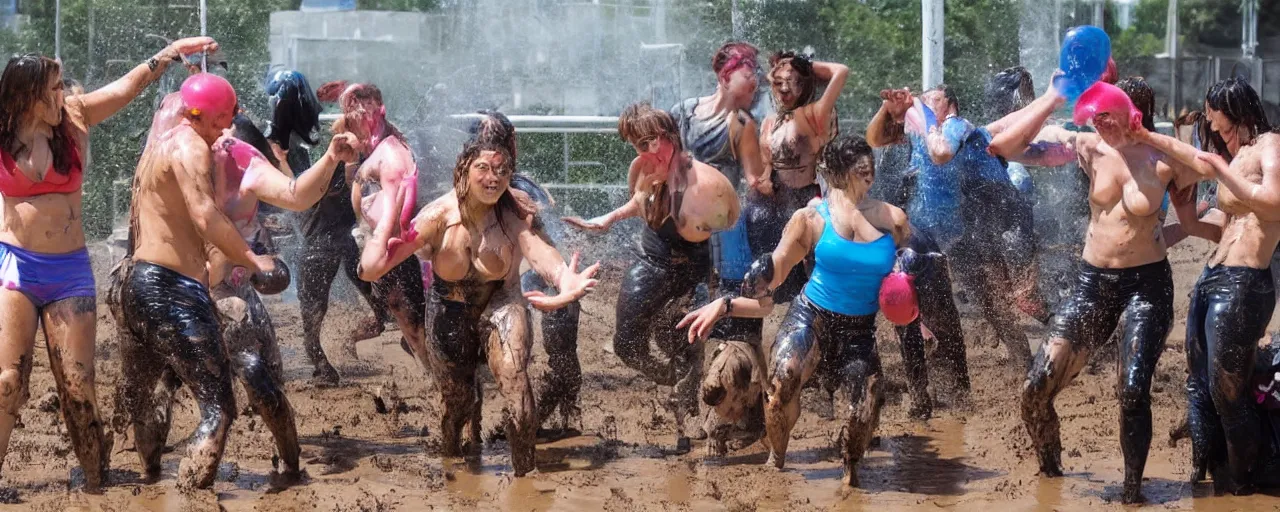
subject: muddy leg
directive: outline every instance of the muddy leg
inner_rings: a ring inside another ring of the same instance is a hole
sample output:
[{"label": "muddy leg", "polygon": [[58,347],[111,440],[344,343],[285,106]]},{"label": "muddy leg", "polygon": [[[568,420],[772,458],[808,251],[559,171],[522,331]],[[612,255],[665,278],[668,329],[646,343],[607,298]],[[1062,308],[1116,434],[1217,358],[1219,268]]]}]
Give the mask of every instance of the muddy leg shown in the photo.
[{"label": "muddy leg", "polygon": [[262,418],[274,438],[277,452],[284,467],[281,473],[284,483],[292,483],[300,477],[299,455],[300,451],[293,411],[283,388],[282,370],[278,345],[269,314],[256,293],[246,288],[236,297],[220,300],[219,305],[225,300],[246,300],[248,314],[237,322],[224,317],[223,337],[228,343],[232,368],[243,385],[251,407]]},{"label": "muddy leg", "polygon": [[96,305],[94,297],[72,297],[49,304],[43,309],[42,318],[52,372],[56,383],[62,411],[71,442],[85,475],[87,492],[98,492],[105,483],[113,439],[106,434],[96,406],[94,355],[96,335]]},{"label": "muddy leg", "polygon": [[160,477],[161,459],[169,431],[172,393],[156,393],[158,382],[166,392],[169,388],[160,382],[162,373],[172,373],[172,369],[167,369],[165,359],[145,344],[143,336],[130,331],[128,336],[120,340],[122,382],[119,386],[121,401],[134,432],[134,444],[144,470],[143,478],[145,482],[155,482]]},{"label": "muddy leg", "polygon": [[355,358],[355,344],[360,341],[378,336],[384,332],[386,323],[391,322],[395,320],[384,301],[373,295],[372,283],[360,279],[358,275],[358,267],[360,251],[354,240],[349,233],[342,233],[342,238],[335,243],[342,248],[342,268],[349,281],[355,286],[372,310],[372,314],[366,317],[357,324],[349,336],[348,351]]},{"label": "muddy leg", "polygon": [[[761,375],[763,369],[755,366],[762,363],[763,357],[753,357],[754,346],[744,342],[729,341],[720,343],[702,381],[700,392],[702,402],[712,407],[705,428],[711,441],[707,443],[707,456],[723,456],[728,450],[727,442],[734,429],[736,423],[751,415],[760,414],[761,394],[763,379]],[[749,439],[752,425],[748,425],[745,442]],[[754,423],[755,418],[749,418],[747,423]]]},{"label": "muddy leg", "polygon": [[692,288],[697,282],[677,283],[677,272],[658,267],[641,257],[633,265],[624,278],[616,304],[614,349],[618,357],[629,367],[640,372],[655,383],[666,386],[674,386],[681,375],[677,375],[670,364],[653,356],[650,340],[655,329],[656,317],[683,290],[680,286]]},{"label": "muddy leg", "polygon": [[1208,311],[1208,296],[1201,288],[1201,283],[1197,282],[1192,293],[1186,323],[1186,356],[1189,375],[1187,380],[1188,408],[1185,426],[1191,439],[1192,455],[1192,469],[1190,481],[1194,483],[1203,480],[1207,472],[1217,468],[1215,462],[1225,462],[1225,440],[1221,424],[1210,393],[1209,377],[1212,364],[1209,353],[1205,328],[1206,315]]},{"label": "muddy leg", "polygon": [[926,366],[925,341],[921,328],[922,322],[918,319],[906,326],[896,326],[895,331],[899,339],[901,352],[906,372],[908,388],[912,403],[909,414],[913,418],[924,420],[930,418],[932,413],[932,400],[928,393],[928,370]]},{"label": "muddy leg", "polygon": [[1010,303],[1016,297],[1008,271],[1002,259],[994,258],[987,258],[975,275],[979,281],[969,287],[978,297],[983,316],[992,327],[1004,345],[1011,359],[1018,364],[1020,369],[1029,369],[1032,362],[1032,356],[1029,342]]},{"label": "muddy leg", "polygon": [[[1167,266],[1162,280],[1146,279],[1125,309],[1124,332],[1120,347],[1119,394],[1121,413],[1120,438],[1125,465],[1125,475],[1122,503],[1136,503],[1144,501],[1141,492],[1142,478],[1152,438],[1152,420],[1150,390],[1151,381],[1173,323],[1173,284]],[[1262,333],[1258,333],[1249,343],[1254,346]]]},{"label": "muddy leg", "polygon": [[851,401],[851,414],[844,432],[843,446],[844,484],[854,487],[860,486],[857,474],[857,465],[870,444],[878,424],[880,410],[883,403],[881,377],[877,368],[879,364],[870,364],[866,361],[855,361],[841,373],[847,378],[844,387]]},{"label": "muddy leg", "polygon": [[1021,398],[1022,417],[1037,453],[1040,475],[1051,477],[1062,476],[1061,461],[1061,443],[1059,418],[1053,405],[1054,398],[1079,372],[1088,358],[1088,350],[1062,337],[1054,337],[1040,347],[1027,379],[1023,386]]},{"label": "muddy leg", "polygon": [[816,314],[815,308],[802,296],[793,301],[779,329],[772,351],[770,380],[766,390],[765,416],[767,441],[771,450],[767,463],[777,468],[784,467],[790,433],[800,413],[800,397],[803,386],[816,370],[820,357],[814,325]]},{"label": "muddy leg", "polygon": [[32,355],[38,322],[37,311],[29,299],[20,292],[0,288],[0,466],[2,466],[10,438],[23,406],[30,399],[28,386],[32,364]]},{"label": "muddy leg", "polygon": [[[543,387],[537,395],[538,410],[537,415],[539,425],[544,424],[558,407],[564,420],[564,428],[570,428],[570,421],[581,421],[581,414],[577,404],[582,381],[580,361],[578,355],[578,324],[580,313],[580,304],[575,302],[565,307],[551,312],[542,312],[543,347],[548,357],[549,371],[545,374]],[[546,285],[537,273],[531,270],[522,275],[522,291],[542,291],[550,296],[557,293],[555,289]]]},{"label": "muddy leg", "polygon": [[330,290],[341,261],[340,255],[329,252],[322,246],[305,248],[298,263],[297,294],[300,306],[304,345],[308,359],[313,366],[313,380],[320,385],[330,386],[338,384],[340,377],[327,358],[321,344],[321,331],[329,303]]},{"label": "muddy leg", "polygon": [[410,347],[415,358],[426,368],[430,367],[427,360],[425,318],[426,301],[422,281],[422,270],[418,258],[410,257],[373,284],[373,296],[386,304],[387,309],[395,319],[401,330],[401,334]]},{"label": "muddy leg", "polygon": [[514,473],[518,478],[535,469],[535,450],[537,419],[532,384],[528,374],[528,366],[531,359],[531,326],[528,310],[522,302],[513,297],[511,302],[497,307],[489,317],[494,329],[488,335],[487,350],[489,367],[497,382],[509,415],[505,430],[512,454],[512,464]]},{"label": "muddy leg", "polygon": [[[915,273],[921,320],[936,337],[938,344],[935,360],[940,362],[943,368],[948,369],[954,383],[953,391],[960,400],[969,396],[970,384],[964,335],[958,310],[955,304],[948,260],[947,256],[929,256],[921,271]],[[932,242],[917,243],[917,235],[913,233],[911,247],[921,254],[927,254]],[[913,359],[907,366],[919,365],[924,368],[922,349],[918,355],[913,354]],[[914,407],[925,411],[924,403],[917,401]]]},{"label": "muddy leg", "polygon": [[471,423],[469,450],[478,453],[480,448],[479,429],[479,390],[476,378],[476,370],[480,360],[481,340],[478,331],[480,320],[468,305],[441,299],[433,293],[427,305],[428,323],[432,326],[428,358],[430,369],[440,391],[443,411],[440,428],[443,454],[452,458],[465,454],[462,437],[464,427]]}]

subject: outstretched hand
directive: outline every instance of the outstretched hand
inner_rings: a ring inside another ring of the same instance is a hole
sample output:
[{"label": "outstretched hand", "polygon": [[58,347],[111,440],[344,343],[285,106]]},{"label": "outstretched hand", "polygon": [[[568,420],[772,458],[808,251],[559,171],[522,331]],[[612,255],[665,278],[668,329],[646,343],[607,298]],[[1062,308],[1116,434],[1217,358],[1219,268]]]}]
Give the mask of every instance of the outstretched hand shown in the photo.
[{"label": "outstretched hand", "polygon": [[593,278],[600,266],[599,261],[578,273],[576,269],[579,263],[580,254],[575,252],[568,263],[566,268],[562,270],[559,281],[556,285],[559,292],[556,296],[548,296],[539,291],[524,292],[524,296],[532,306],[543,311],[551,311],[562,308],[593,291],[599,280]]},{"label": "outstretched hand", "polygon": [[715,324],[721,317],[725,307],[723,302],[731,299],[725,298],[720,298],[690,312],[681,320],[677,323],[676,328],[681,329],[688,327],[688,342],[692,344],[707,338]]},{"label": "outstretched hand", "polygon": [[577,217],[562,217],[562,220],[567,224],[577,229],[591,233],[602,233],[606,231],[610,228],[610,224],[604,216],[600,216],[587,220]]},{"label": "outstretched hand", "polygon": [[204,36],[180,39],[170,43],[169,48],[176,52],[180,56],[185,56],[203,52],[214,52],[219,49],[219,45],[213,38]]}]

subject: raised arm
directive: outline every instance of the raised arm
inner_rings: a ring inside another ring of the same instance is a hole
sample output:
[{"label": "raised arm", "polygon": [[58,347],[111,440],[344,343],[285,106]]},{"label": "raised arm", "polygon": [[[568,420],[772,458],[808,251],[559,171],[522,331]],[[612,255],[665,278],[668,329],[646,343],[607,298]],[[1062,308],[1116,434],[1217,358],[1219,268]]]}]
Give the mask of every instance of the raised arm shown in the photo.
[{"label": "raised arm", "polygon": [[773,310],[772,292],[784,282],[794,266],[800,263],[812,250],[815,240],[810,226],[816,212],[811,206],[795,212],[785,228],[779,244],[772,253],[763,255],[753,264],[744,279],[743,290],[745,296],[735,297],[735,293],[717,299],[708,304],[689,313],[677,324],[677,328],[689,328],[688,338],[690,343],[706,338],[717,321],[724,316],[752,318],[762,318],[768,316]]},{"label": "raised arm", "polygon": [[991,154],[1009,159],[1019,156],[1031,142],[1037,139],[1050,115],[1066,102],[1051,86],[1044,94],[1022,109],[1006,116],[1000,120],[987,126],[992,135],[988,150]]},{"label": "raised arm", "polygon": [[1262,172],[1260,183],[1254,183],[1243,177],[1240,173],[1230,171],[1228,165],[1222,157],[1214,153],[1198,152],[1197,159],[1212,166],[1221,186],[1225,187],[1261,219],[1268,222],[1280,221],[1280,153],[1280,143],[1275,142],[1273,136],[1256,148],[1258,163]]},{"label": "raised arm", "polygon": [[823,95],[810,107],[812,116],[814,135],[823,135],[823,141],[832,134],[825,133],[831,123],[831,119],[834,114],[836,104],[849,75],[849,68],[842,63],[820,62],[813,62],[814,79],[826,83]]},{"label": "raised arm", "polygon": [[68,98],[69,102],[78,103],[86,126],[95,126],[113,115],[126,106],[148,86],[162,76],[171,63],[181,60],[182,56],[205,51],[216,51],[219,45],[210,37],[194,37],[175,41],[146,62],[138,65],[122,77],[92,92]]},{"label": "raised arm", "polygon": [[[263,158],[252,158],[251,165],[257,166],[251,188],[261,201],[289,210],[302,211],[312,207],[322,198],[327,190],[339,162],[354,159],[356,141],[355,136],[350,134],[337,134],[332,139],[327,151],[309,170],[292,179],[268,164]],[[254,149],[246,143],[237,140],[238,144],[234,151],[244,151],[240,146]],[[240,158],[236,158],[239,165]]]},{"label": "raised arm", "polygon": [[912,103],[909,89],[904,88],[897,90],[887,90],[881,91],[882,105],[869,124],[866,131],[866,141],[873,147],[882,147],[906,142],[904,124],[906,111],[911,107]]},{"label": "raised arm", "polygon": [[174,158],[173,170],[194,226],[200,236],[219,250],[232,262],[255,271],[268,271],[272,268],[262,268],[252,251],[231,222],[217,206],[213,196],[211,171],[213,161],[211,152],[207,144],[193,132],[179,135],[174,142],[178,154]]}]

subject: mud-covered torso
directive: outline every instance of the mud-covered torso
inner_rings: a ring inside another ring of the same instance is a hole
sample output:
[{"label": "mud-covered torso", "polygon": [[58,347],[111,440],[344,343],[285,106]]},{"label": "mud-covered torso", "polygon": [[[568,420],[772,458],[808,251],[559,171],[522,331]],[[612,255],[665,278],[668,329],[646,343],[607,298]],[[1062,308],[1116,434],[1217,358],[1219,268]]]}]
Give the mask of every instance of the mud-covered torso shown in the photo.
[{"label": "mud-covered torso", "polygon": [[1131,145],[1119,151],[1099,139],[1082,157],[1082,168],[1090,175],[1089,194],[1091,217],[1087,231],[1083,256],[1086,262],[1101,268],[1128,268],[1161,261],[1166,257],[1166,246],[1162,236],[1162,207],[1167,187],[1174,177],[1174,171],[1160,160],[1160,153],[1145,146]]},{"label": "mud-covered torso", "polygon": [[[79,188],[69,193],[49,193],[25,197],[3,197],[3,211],[0,215],[0,242],[10,244],[30,251],[55,254],[67,253],[85,247],[82,214],[83,188]],[[16,166],[15,172],[21,172],[34,183],[51,178],[52,154],[47,147],[15,156]],[[83,163],[87,154],[87,132],[79,115],[78,103],[69,98],[65,105],[71,121],[72,135]],[[31,177],[41,177],[37,181]]]},{"label": "mud-covered torso", "polygon": [[672,176],[663,182],[649,181],[642,176],[635,193],[641,196],[642,215],[650,229],[659,233],[678,234],[684,241],[698,243],[709,239],[712,231],[728,229],[738,210],[738,199],[736,191],[717,169],[694,160],[682,176]]},{"label": "mud-covered torso", "polygon": [[[788,116],[780,121],[776,114],[769,117],[762,128],[766,141],[762,146],[764,161],[772,181],[776,184],[794,189],[805,187],[815,182],[818,153],[822,143],[818,138],[800,132],[796,116]],[[794,114],[798,116],[808,110],[803,109]]]},{"label": "mud-covered torso", "polygon": [[736,189],[742,185],[742,164],[735,155],[734,145],[736,141],[731,126],[737,122],[740,129],[744,127],[747,113],[739,111],[723,112],[715,111],[705,117],[697,113],[702,98],[695,97],[687,99],[674,106],[671,113],[676,118],[684,147],[693,155],[694,159],[712,166],[721,172]]},{"label": "mud-covered torso", "polygon": [[[1268,268],[1280,237],[1280,212],[1255,212],[1227,187],[1219,184],[1217,188],[1218,208],[1228,215],[1219,244],[1207,265],[1214,266],[1221,264],[1241,267]],[[1254,144],[1241,147],[1228,170],[1252,184],[1263,184],[1263,160],[1280,158],[1280,135],[1268,133],[1261,136]]]},{"label": "mud-covered torso", "polygon": [[[190,127],[179,126],[169,130],[146,148],[135,172],[138,180],[138,190],[133,199],[138,213],[138,228],[135,234],[135,259],[161,265],[207,285],[207,261],[204,238],[197,231],[176,176],[174,161],[193,145],[203,143]],[[210,154],[209,167],[213,167],[213,158]]]},{"label": "mud-covered torso", "polygon": [[523,222],[512,213],[499,214],[492,209],[480,220],[469,225],[461,219],[456,197],[450,192],[425,207],[420,215],[433,216],[432,222],[445,227],[436,239],[429,241],[426,247],[418,252],[418,257],[431,262],[434,275],[431,291],[443,299],[485,308],[496,292],[507,286],[519,286],[519,266],[523,257],[517,239]]}]

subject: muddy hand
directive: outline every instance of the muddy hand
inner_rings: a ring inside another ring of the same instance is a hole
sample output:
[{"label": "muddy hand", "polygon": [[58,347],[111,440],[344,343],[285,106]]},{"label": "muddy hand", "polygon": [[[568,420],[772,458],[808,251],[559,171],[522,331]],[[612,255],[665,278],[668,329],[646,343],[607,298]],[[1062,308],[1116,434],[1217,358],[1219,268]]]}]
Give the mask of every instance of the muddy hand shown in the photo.
[{"label": "muddy hand", "polygon": [[1229,165],[1219,154],[1202,151],[1197,151],[1196,158],[1201,161],[1211,165],[1214,171],[1215,175],[1225,173],[1229,169]]},{"label": "muddy hand", "polygon": [[255,264],[255,268],[253,269],[254,273],[268,273],[273,271],[276,267],[274,257],[267,255],[254,255],[252,258]]},{"label": "muddy hand", "polygon": [[716,322],[720,319],[725,307],[723,301],[731,300],[727,298],[722,298],[711,302],[689,313],[677,323],[676,328],[681,329],[688,327],[688,342],[693,344],[700,340],[705,340],[709,335]]},{"label": "muddy hand", "polygon": [[328,151],[337,161],[346,162],[354,162],[358,157],[360,145],[357,138],[352,133],[340,133],[334,135],[331,140],[329,146]]},{"label": "muddy hand", "polygon": [[524,297],[536,308],[543,311],[552,311],[563,307],[577,300],[593,290],[598,283],[596,279],[592,278],[599,269],[600,261],[580,272],[576,271],[580,257],[580,253],[575,252],[567,266],[561,272],[557,287],[560,292],[555,296],[548,296],[539,291],[525,292]]},{"label": "muddy hand", "polygon": [[601,233],[608,230],[610,226],[604,216],[585,220],[579,217],[562,217],[562,220],[569,225],[583,231],[591,233]]},{"label": "muddy hand", "polygon": [[901,122],[904,118],[907,111],[912,105],[912,98],[909,87],[900,89],[888,89],[880,91],[880,96],[882,99],[882,108],[885,108],[891,115],[895,122]]},{"label": "muddy hand", "polygon": [[213,38],[201,36],[181,39],[174,41],[169,45],[169,49],[176,51],[180,56],[184,56],[204,52],[212,53],[219,49],[219,45]]}]

